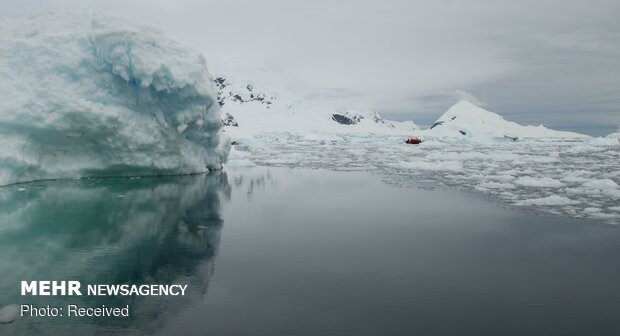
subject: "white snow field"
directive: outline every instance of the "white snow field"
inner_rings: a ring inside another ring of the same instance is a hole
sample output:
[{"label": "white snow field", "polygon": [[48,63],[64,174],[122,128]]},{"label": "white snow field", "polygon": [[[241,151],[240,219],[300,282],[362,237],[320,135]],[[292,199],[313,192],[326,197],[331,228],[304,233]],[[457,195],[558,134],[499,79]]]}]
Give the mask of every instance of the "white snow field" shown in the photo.
[{"label": "white snow field", "polygon": [[0,104],[0,185],[43,179],[112,176],[179,174],[202,172],[219,167],[225,161],[229,148],[228,138],[220,135],[222,124],[214,86],[202,55],[166,37],[156,30],[99,13],[77,12],[73,13],[54,13],[1,19],[0,27],[0,94],[3,98]]}]

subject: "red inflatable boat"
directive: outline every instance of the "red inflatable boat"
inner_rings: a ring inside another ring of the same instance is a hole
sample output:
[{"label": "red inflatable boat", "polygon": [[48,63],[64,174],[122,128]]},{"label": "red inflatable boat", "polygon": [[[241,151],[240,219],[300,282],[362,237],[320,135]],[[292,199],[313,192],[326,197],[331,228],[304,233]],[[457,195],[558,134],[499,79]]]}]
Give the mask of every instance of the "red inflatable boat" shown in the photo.
[{"label": "red inflatable boat", "polygon": [[418,144],[422,143],[422,139],[418,138],[410,138],[405,141],[408,144]]}]

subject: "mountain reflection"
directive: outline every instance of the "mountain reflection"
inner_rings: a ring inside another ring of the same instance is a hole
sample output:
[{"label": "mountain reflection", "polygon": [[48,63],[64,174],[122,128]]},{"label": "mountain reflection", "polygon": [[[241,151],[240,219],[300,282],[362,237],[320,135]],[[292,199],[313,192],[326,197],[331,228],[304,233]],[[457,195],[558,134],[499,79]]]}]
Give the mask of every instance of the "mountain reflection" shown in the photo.
[{"label": "mountain reflection", "polygon": [[[19,335],[42,334],[150,334],[161,328],[169,318],[204,296],[213,270],[214,259],[217,254],[222,224],[222,204],[230,199],[230,188],[225,172],[191,176],[130,179],[102,179],[44,182],[0,188],[0,304],[32,304],[36,306],[78,304],[86,307],[130,305],[130,318],[34,318],[22,317],[12,324],[0,326],[11,334]],[[185,297],[101,297],[87,296],[84,287],[81,297],[43,296],[20,296],[20,284],[21,280],[80,280],[85,288],[87,284],[188,284]]]}]

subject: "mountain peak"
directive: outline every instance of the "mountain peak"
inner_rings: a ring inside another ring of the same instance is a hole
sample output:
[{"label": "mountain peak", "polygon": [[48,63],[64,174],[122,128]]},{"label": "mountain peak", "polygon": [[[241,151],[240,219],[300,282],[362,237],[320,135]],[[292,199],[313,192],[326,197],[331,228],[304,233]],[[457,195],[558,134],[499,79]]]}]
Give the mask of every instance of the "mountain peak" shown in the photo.
[{"label": "mountain peak", "polygon": [[448,117],[459,116],[475,118],[487,118],[491,117],[504,119],[500,115],[485,109],[467,100],[462,100],[457,103],[448,109],[439,119],[440,120],[444,119],[444,117]]},{"label": "mountain peak", "polygon": [[473,103],[468,100],[462,99],[451,107],[450,109],[455,108],[482,108]]},{"label": "mountain peak", "polygon": [[543,126],[534,127],[532,126],[523,126],[511,121],[505,120],[502,116],[498,114],[480,107],[466,100],[461,100],[449,109],[431,126],[430,131],[433,135],[444,137],[498,137],[503,138],[504,136],[513,137],[547,137],[564,138],[580,137],[584,136],[574,133],[553,131]]}]

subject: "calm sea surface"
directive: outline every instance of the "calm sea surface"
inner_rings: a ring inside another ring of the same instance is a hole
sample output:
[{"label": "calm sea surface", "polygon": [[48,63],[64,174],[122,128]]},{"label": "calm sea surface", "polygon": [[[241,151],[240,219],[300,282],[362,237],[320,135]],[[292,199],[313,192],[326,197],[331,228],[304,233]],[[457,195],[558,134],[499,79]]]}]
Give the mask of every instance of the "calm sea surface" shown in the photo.
[{"label": "calm sea surface", "polygon": [[[76,304],[86,307],[130,305],[130,318],[23,317],[8,325],[0,325],[0,335],[461,335],[620,335],[620,230],[611,226],[523,212],[468,194],[440,188],[403,187],[383,182],[380,177],[364,173],[260,167],[232,169],[224,173],[181,177],[40,182],[0,188],[0,305],[17,304],[61,306]],[[84,284],[188,284],[184,297],[20,297],[20,280],[80,280]]]}]

